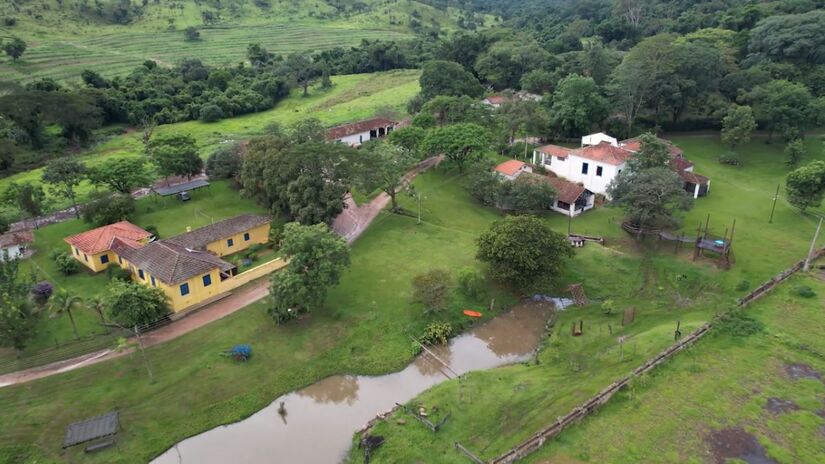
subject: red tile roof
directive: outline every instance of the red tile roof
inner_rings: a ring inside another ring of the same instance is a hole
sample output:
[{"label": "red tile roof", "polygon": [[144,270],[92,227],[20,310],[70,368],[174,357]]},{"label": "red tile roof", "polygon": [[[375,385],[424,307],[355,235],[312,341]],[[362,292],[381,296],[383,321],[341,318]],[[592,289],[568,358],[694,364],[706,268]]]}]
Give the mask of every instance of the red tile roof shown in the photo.
[{"label": "red tile roof", "polygon": [[[624,140],[618,143],[623,147],[629,150],[634,152],[638,152],[641,148],[641,142],[637,136],[633,138]],[[671,141],[657,137],[658,140],[662,142],[667,146],[669,153],[673,156],[681,157],[683,155],[683,151],[672,143]]]},{"label": "red tile roof", "polygon": [[686,159],[675,157],[671,159],[670,164],[673,169],[677,171],[683,171],[688,169],[694,166],[692,162]]},{"label": "red tile roof", "polygon": [[552,184],[558,193],[557,199],[563,202],[571,204],[575,203],[576,201],[586,190],[584,186],[580,184],[574,183],[558,177],[548,176],[544,177]]},{"label": "red tile roof", "polygon": [[9,232],[0,236],[0,248],[4,248],[33,242],[34,240],[33,233],[29,230],[22,230],[24,231],[13,232]]},{"label": "red tile roof", "polygon": [[382,127],[395,126],[398,122],[383,118],[375,118],[367,120],[337,126],[332,128],[327,131],[327,140],[336,140],[347,136],[371,131]]},{"label": "red tile roof", "polygon": [[698,185],[703,185],[709,183],[709,178],[701,175],[686,171],[683,170],[675,172],[686,182]]},{"label": "red tile roof", "polygon": [[551,144],[539,147],[536,150],[542,153],[552,155],[558,158],[566,158],[567,156],[573,149],[555,145]]},{"label": "red tile roof", "polygon": [[634,153],[622,147],[615,147],[606,141],[597,145],[583,147],[569,152],[572,154],[580,157],[613,165],[620,165],[626,162]]},{"label": "red tile roof", "polygon": [[77,248],[87,254],[94,254],[109,250],[115,238],[123,238],[129,240],[138,241],[151,237],[150,233],[135,225],[127,221],[122,221],[116,223],[94,229],[65,238],[64,241],[72,246]]},{"label": "red tile roof", "polygon": [[484,100],[491,104],[495,104],[500,105],[504,103],[509,100],[505,97],[500,95],[495,95],[487,97]]},{"label": "red tile roof", "polygon": [[519,172],[527,164],[523,162],[516,160],[509,160],[500,164],[495,167],[495,171],[496,171],[507,176],[512,176]]}]

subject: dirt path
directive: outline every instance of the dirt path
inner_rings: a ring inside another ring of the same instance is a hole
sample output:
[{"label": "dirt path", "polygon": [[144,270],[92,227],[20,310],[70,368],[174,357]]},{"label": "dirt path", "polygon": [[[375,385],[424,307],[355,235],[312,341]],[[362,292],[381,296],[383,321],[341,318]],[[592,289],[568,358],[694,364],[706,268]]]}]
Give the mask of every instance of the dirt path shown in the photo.
[{"label": "dirt path", "polygon": [[[181,336],[244,308],[268,295],[268,279],[261,278],[219,300],[209,304],[163,327],[143,335],[143,342],[146,347],[157,345]],[[19,384],[73,370],[123,356],[132,352],[134,349],[115,351],[107,349],[33,368],[6,374],[0,376],[0,388]],[[366,205],[358,207],[349,195],[346,200],[346,208],[334,221],[332,229],[341,236],[350,244],[360,236],[390,200],[388,194],[382,193]],[[433,157],[423,161],[406,175],[404,183],[408,183],[420,173],[438,164],[443,157]]]}]

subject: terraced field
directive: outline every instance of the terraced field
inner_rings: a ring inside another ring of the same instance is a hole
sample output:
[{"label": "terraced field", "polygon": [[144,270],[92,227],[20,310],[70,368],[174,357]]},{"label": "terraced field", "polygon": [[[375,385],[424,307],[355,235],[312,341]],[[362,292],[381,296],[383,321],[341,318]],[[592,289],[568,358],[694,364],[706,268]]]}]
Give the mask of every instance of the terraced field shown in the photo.
[{"label": "terraced field", "polygon": [[154,60],[163,65],[171,65],[187,58],[198,58],[213,65],[230,64],[245,60],[246,47],[251,43],[259,43],[274,53],[285,54],[306,50],[321,50],[341,46],[354,46],[364,39],[395,39],[409,37],[407,33],[383,29],[359,29],[316,22],[291,22],[273,24],[223,25],[201,29],[201,41],[185,42],[182,31],[158,31],[138,29],[123,29],[75,39],[70,38],[40,37],[31,40],[23,60],[17,63],[0,62],[0,80],[25,81],[46,77],[64,81],[78,79],[81,72],[86,69],[96,70],[108,76],[123,75],[147,60]]}]

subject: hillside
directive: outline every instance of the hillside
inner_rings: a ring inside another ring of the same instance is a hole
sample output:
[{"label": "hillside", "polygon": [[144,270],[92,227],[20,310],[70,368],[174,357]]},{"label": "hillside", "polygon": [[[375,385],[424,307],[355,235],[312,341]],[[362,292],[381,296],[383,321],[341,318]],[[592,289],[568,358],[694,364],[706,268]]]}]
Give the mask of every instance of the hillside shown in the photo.
[{"label": "hillside", "polygon": [[[0,37],[19,37],[27,42],[28,48],[19,63],[4,57],[0,60],[0,80],[24,82],[43,77],[59,80],[75,80],[83,69],[91,69],[110,76],[124,74],[147,59],[170,66],[185,58],[199,58],[212,65],[236,63],[245,60],[247,45],[258,42],[270,51],[281,54],[307,50],[314,51],[355,45],[364,40],[412,38],[416,33],[443,33],[464,24],[462,13],[452,7],[445,12],[413,0],[332,0],[313,2],[278,0],[226,0],[192,1],[152,0],[148,2],[121,0],[103,0],[93,3],[81,0],[20,0],[0,5]],[[184,36],[184,29],[195,27],[200,34],[200,40],[188,41]]]}]

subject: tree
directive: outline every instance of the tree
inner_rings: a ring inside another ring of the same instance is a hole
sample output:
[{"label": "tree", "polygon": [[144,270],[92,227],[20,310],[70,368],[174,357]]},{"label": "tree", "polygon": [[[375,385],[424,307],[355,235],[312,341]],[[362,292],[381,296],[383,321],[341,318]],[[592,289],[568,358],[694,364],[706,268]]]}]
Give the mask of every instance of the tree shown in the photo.
[{"label": "tree", "polygon": [[86,85],[90,87],[101,89],[110,87],[110,83],[99,73],[91,70],[83,70],[81,74],[81,78]]},{"label": "tree", "polygon": [[421,95],[426,102],[439,95],[446,96],[466,96],[478,99],[483,93],[483,88],[473,74],[463,68],[460,64],[454,62],[437,60],[428,62],[424,66],[420,79]]},{"label": "tree", "polygon": [[477,258],[490,266],[490,272],[494,277],[517,287],[522,290],[532,290],[547,284],[562,273],[567,259],[573,256],[573,251],[565,236],[554,231],[542,220],[534,216],[508,216],[507,218],[495,222],[478,239]]},{"label": "tree", "polygon": [[743,98],[750,102],[756,119],[762,127],[769,131],[769,141],[777,130],[786,141],[800,137],[803,130],[812,121],[811,106],[813,99],[807,88],[802,84],[792,82],[785,80],[773,80],[764,85],[759,85]]},{"label": "tree", "polygon": [[624,209],[628,222],[637,227],[653,229],[678,227],[681,219],[678,214],[691,208],[693,204],[690,197],[684,189],[682,179],[674,172],[666,167],[652,167],[639,171],[628,169],[622,171],[611,183],[608,188],[608,193],[614,205]]},{"label": "tree", "polygon": [[759,22],[750,32],[749,52],[759,53],[777,61],[791,60],[799,63],[818,64],[825,64],[825,37],[822,33],[825,28],[825,11],[817,10],[801,14],[781,15],[771,16]]},{"label": "tree", "polygon": [[19,38],[15,37],[10,41],[2,44],[3,51],[14,61],[16,61],[21,57],[25,51],[27,47],[26,42]]},{"label": "tree", "polygon": [[667,144],[653,133],[647,132],[638,137],[640,144],[640,150],[630,158],[627,163],[629,169],[636,172],[640,172],[648,169],[666,167],[669,163],[671,159]]},{"label": "tree", "polygon": [[86,178],[86,168],[84,164],[76,160],[69,158],[59,158],[48,163],[45,168],[42,177],[43,182],[52,185],[55,191],[52,193],[56,196],[63,196],[71,200],[76,217],[80,219],[80,213],[77,205],[75,188]]},{"label": "tree", "polygon": [[749,106],[731,105],[726,115],[723,119],[721,136],[723,143],[727,144],[733,151],[738,146],[749,142],[751,137],[752,132],[756,129],[757,125],[752,110]]},{"label": "tree", "polygon": [[72,326],[75,338],[79,340],[79,335],[74,317],[72,313],[72,309],[78,309],[82,303],[82,298],[78,296],[72,295],[65,289],[60,289],[51,295],[48,308],[50,313],[56,316],[60,316],[65,313],[68,316]]},{"label": "tree", "polygon": [[415,158],[409,150],[389,143],[378,143],[367,148],[363,157],[359,157],[358,161],[361,166],[355,168],[358,172],[359,182],[365,192],[370,192],[379,189],[390,197],[392,205],[392,211],[398,211],[397,194],[406,184],[405,174],[415,163]]},{"label": "tree", "polygon": [[139,157],[123,157],[121,158],[110,158],[103,161],[99,164],[88,169],[87,176],[90,181],[97,186],[107,187],[116,192],[128,195],[133,191],[141,186],[145,186],[151,183],[152,177],[147,167],[144,159]]},{"label": "tree", "polygon": [[449,96],[437,96],[424,104],[419,112],[422,114],[432,114],[439,126],[463,122],[470,123],[484,124],[484,120],[489,119],[489,112],[487,108],[482,107],[481,103],[476,100],[466,96],[457,97]]},{"label": "tree", "polygon": [[3,199],[5,203],[27,213],[31,217],[35,219],[35,228],[39,227],[37,219],[43,212],[43,204],[45,200],[45,195],[42,186],[28,182],[20,184],[11,182],[3,194]]},{"label": "tree", "polygon": [[[512,144],[518,134],[522,136],[546,134],[549,129],[551,117],[543,106],[537,102],[529,100],[525,101],[518,100],[506,102],[495,110],[495,119],[499,126],[507,132],[507,142]],[[489,123],[485,124],[482,121],[479,125],[489,126]]]},{"label": "tree", "polygon": [[607,115],[608,104],[606,99],[602,96],[596,83],[592,78],[573,74],[561,80],[553,96],[550,112],[551,123],[558,133],[565,137],[573,137],[588,133],[595,126],[600,125]]},{"label": "tree", "polygon": [[784,151],[786,158],[786,164],[791,167],[796,166],[806,154],[807,151],[804,143],[803,139],[796,139],[789,142],[786,146]]},{"label": "tree", "polygon": [[160,174],[167,178],[173,175],[191,177],[200,173],[203,168],[203,162],[198,153],[194,138],[188,135],[178,134],[165,134],[151,139],[147,147],[148,155],[156,165]]},{"label": "tree", "polygon": [[521,88],[531,93],[542,95],[552,92],[555,88],[558,81],[558,76],[543,69],[535,69],[523,75],[520,80]]},{"label": "tree", "polygon": [[136,209],[133,197],[120,193],[115,193],[103,192],[93,197],[86,205],[83,209],[82,214],[84,222],[98,227],[129,219],[132,217]]},{"label": "tree", "polygon": [[424,305],[426,313],[436,312],[444,309],[449,295],[451,283],[451,278],[448,272],[442,269],[434,269],[425,273],[417,275],[412,279],[412,290],[414,301],[418,302]]},{"label": "tree", "polygon": [[790,172],[786,179],[786,189],[788,196],[788,201],[803,212],[809,208],[815,208],[821,205],[823,197],[825,194],[825,161],[815,161]]},{"label": "tree", "polygon": [[316,66],[309,55],[305,53],[293,53],[287,57],[284,65],[287,70],[296,84],[303,89],[303,97],[308,96],[308,88],[310,80],[317,74],[318,70]]},{"label": "tree", "polygon": [[279,323],[297,317],[303,312],[316,308],[321,305],[328,289],[338,283],[343,272],[350,264],[349,249],[344,240],[332,233],[325,224],[316,224],[308,227],[297,223],[288,223],[284,227],[281,251],[288,262],[287,267],[272,275],[270,290],[272,297],[272,304],[269,309],[270,315]]},{"label": "tree", "polygon": [[200,107],[198,112],[199,116],[199,120],[203,122],[210,123],[218,121],[224,118],[224,113],[222,109],[217,105],[213,103],[206,103]]},{"label": "tree", "polygon": [[515,88],[519,85],[519,81],[523,75],[535,69],[541,69],[547,67],[551,60],[551,56],[535,42],[521,37],[516,37],[515,40],[505,40],[497,41],[478,57],[474,65],[475,69],[483,81],[490,83],[493,87],[498,89]]},{"label": "tree", "polygon": [[5,259],[0,258],[0,347],[11,347],[19,352],[25,348],[27,342],[34,334],[36,318],[32,305],[27,296],[33,279],[19,276],[19,258],[7,258]]},{"label": "tree", "polygon": [[212,179],[224,179],[235,178],[238,174],[240,170],[242,162],[242,152],[243,148],[239,143],[227,145],[221,147],[210,155],[207,159],[205,166],[206,173]]},{"label": "tree", "polygon": [[86,308],[94,312],[99,317],[101,325],[104,327],[107,327],[106,322],[106,313],[107,303],[105,299],[99,295],[88,300],[87,299]]},{"label": "tree", "polygon": [[475,124],[463,123],[449,126],[439,127],[430,131],[422,143],[422,151],[430,156],[443,155],[458,167],[462,173],[466,163],[479,158],[485,150],[489,149],[490,135],[488,131],[482,127]]},{"label": "tree", "polygon": [[200,33],[195,27],[191,26],[188,26],[184,31],[184,37],[185,41],[196,41],[200,40]]},{"label": "tree", "polygon": [[304,143],[314,142],[318,143],[326,141],[326,129],[319,119],[310,117],[302,119],[290,125],[287,130],[288,136],[288,143],[291,145],[296,145]]},{"label": "tree", "polygon": [[131,328],[135,326],[150,324],[159,320],[169,313],[168,298],[162,290],[137,283],[114,280],[107,287],[106,299],[109,303],[109,317],[121,326]]},{"label": "tree", "polygon": [[393,144],[404,148],[418,156],[419,156],[421,142],[426,138],[427,130],[416,126],[409,126],[389,132],[388,141]]},{"label": "tree", "polygon": [[522,214],[530,212],[545,211],[551,209],[554,204],[557,197],[557,193],[554,187],[545,179],[541,176],[534,176],[522,175],[512,182],[502,181],[502,186],[510,186],[504,193],[506,199],[500,200],[503,204],[507,205],[509,209],[518,214]]}]

